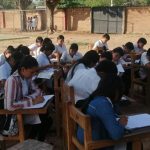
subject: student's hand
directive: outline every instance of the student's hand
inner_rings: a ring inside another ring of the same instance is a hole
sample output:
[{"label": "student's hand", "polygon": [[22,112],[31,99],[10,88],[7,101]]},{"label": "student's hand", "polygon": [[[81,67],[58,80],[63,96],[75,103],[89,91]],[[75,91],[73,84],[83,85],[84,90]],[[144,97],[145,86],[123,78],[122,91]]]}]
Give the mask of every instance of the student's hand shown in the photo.
[{"label": "student's hand", "polygon": [[128,122],[128,117],[126,116],[121,116],[119,120],[119,123],[124,126],[126,126]]},{"label": "student's hand", "polygon": [[44,100],[43,96],[37,96],[36,98],[32,100],[33,105],[38,104],[43,102]]}]

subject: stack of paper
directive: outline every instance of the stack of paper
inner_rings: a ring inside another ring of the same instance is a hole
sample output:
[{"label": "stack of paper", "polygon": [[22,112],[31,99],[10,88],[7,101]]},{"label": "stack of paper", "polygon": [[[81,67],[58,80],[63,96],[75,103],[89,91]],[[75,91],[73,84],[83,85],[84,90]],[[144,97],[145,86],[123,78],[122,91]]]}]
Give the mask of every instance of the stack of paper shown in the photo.
[{"label": "stack of paper", "polygon": [[54,95],[47,95],[43,96],[44,98],[44,99],[43,103],[38,103],[40,104],[33,105],[29,107],[25,107],[24,109],[29,109],[42,108],[46,105],[48,101],[53,100]]},{"label": "stack of paper", "polygon": [[138,115],[133,115],[128,117],[128,123],[126,127],[126,129],[130,129],[130,130],[139,128],[146,127],[150,126],[150,115],[148,114],[140,114]]}]

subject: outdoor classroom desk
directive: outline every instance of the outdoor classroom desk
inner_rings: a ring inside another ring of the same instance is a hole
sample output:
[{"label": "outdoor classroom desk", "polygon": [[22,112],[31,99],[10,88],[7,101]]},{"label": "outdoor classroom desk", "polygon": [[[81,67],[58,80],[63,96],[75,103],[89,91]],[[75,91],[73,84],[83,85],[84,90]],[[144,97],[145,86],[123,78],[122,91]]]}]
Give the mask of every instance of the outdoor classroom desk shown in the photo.
[{"label": "outdoor classroom desk", "polygon": [[26,109],[22,109],[13,111],[9,111],[4,109],[0,109],[0,115],[9,114],[17,115],[18,125],[19,132],[18,135],[14,136],[3,137],[5,136],[0,137],[0,140],[5,140],[3,141],[7,140],[5,141],[13,140],[23,142],[25,140],[24,133],[24,126],[23,119],[23,115],[27,115],[28,113],[28,115],[41,114],[46,114],[48,109],[51,102],[52,101],[48,101],[46,105],[42,108]]}]

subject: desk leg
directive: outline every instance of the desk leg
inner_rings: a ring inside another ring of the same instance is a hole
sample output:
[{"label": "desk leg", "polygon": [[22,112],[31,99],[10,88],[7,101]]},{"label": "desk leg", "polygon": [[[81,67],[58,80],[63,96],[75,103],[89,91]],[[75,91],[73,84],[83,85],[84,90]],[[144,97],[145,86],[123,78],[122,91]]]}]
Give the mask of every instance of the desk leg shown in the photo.
[{"label": "desk leg", "polygon": [[22,142],[24,141],[24,126],[22,114],[17,114],[18,123],[19,135],[19,141]]},{"label": "desk leg", "polygon": [[142,148],[141,141],[134,141],[132,144],[132,150],[141,150]]}]

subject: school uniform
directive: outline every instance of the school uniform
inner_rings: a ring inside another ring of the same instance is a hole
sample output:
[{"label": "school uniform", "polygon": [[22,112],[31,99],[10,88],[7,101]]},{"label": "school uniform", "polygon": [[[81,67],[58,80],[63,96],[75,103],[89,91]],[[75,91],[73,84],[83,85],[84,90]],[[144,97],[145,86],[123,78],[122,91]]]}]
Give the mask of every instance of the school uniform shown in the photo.
[{"label": "school uniform", "polygon": [[77,103],[77,101],[82,100],[83,100],[89,97],[89,95],[93,93],[96,89],[100,81],[100,77],[97,73],[95,69],[96,68],[92,68],[88,70],[86,69],[82,69],[78,70],[71,80],[70,80],[68,84],[69,86],[73,86],[74,87],[75,97],[75,103]]},{"label": "school uniform", "polygon": [[6,59],[3,53],[1,54],[0,55],[0,66],[5,63]]},{"label": "school uniform", "polygon": [[67,51],[67,49],[64,43],[61,47],[58,43],[57,45],[56,43],[54,53],[58,53],[57,52],[61,54],[63,54],[63,52]]},{"label": "school uniform", "polygon": [[[90,116],[91,120],[92,134],[92,139],[93,141],[100,140],[104,140],[110,139],[117,140],[123,137],[125,129],[125,127],[120,124],[117,120],[116,118],[117,118],[116,114],[114,110],[113,105],[110,99],[103,96],[97,96],[90,102],[87,109],[85,113]],[[84,142],[84,132],[82,128],[80,127],[78,127],[77,133],[77,137],[81,144],[85,143]],[[105,148],[101,150],[111,150],[114,148]]]},{"label": "school uniform", "polygon": [[[144,52],[141,57],[141,61],[140,61],[142,66],[146,66],[146,64],[150,63],[150,62],[147,56],[147,52]],[[139,74],[141,78],[142,80],[143,78],[143,80],[147,78],[147,73],[146,69],[142,68],[141,68],[139,72]]]},{"label": "school uniform", "polygon": [[86,68],[84,64],[82,63],[78,64],[74,64],[69,71],[66,78],[65,82],[67,83],[72,79],[76,72],[80,70],[81,69],[88,69],[90,68]]},{"label": "school uniform", "polygon": [[104,47],[108,50],[109,49],[107,43],[103,43],[101,40],[97,40],[99,41],[96,41],[92,49],[96,49],[98,47],[99,48],[103,48]]},{"label": "school uniform", "polygon": [[78,52],[72,57],[69,53],[70,52],[65,51],[65,53],[64,51],[60,59],[60,62],[65,63],[73,63],[71,62],[76,61],[82,58],[82,54]]},{"label": "school uniform", "polygon": [[10,75],[11,75],[12,69],[9,63],[7,61],[2,65],[0,67],[0,80],[7,80]]},{"label": "school uniform", "polygon": [[51,63],[50,60],[50,59],[47,55],[42,52],[36,57],[38,58],[36,58],[39,65],[39,67],[45,66]]},{"label": "school uniform", "polygon": [[37,43],[35,43],[27,47],[30,49],[31,53],[31,54],[33,57],[37,57],[41,52],[40,51],[41,47],[39,47],[35,44]]}]

